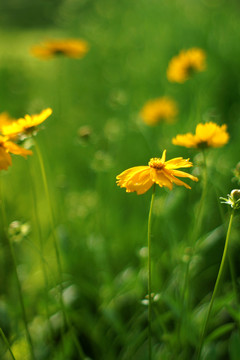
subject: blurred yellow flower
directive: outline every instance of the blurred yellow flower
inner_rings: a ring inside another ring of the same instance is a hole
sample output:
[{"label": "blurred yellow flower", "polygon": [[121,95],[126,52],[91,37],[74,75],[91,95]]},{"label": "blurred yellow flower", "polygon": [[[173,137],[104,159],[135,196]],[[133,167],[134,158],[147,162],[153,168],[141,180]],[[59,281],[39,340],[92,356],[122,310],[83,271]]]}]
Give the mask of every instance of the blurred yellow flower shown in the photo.
[{"label": "blurred yellow flower", "polygon": [[226,144],[229,140],[229,135],[227,131],[226,132],[227,127],[226,125],[218,126],[216,123],[210,122],[203,124],[204,123],[199,123],[196,128],[196,134],[188,133],[182,135],[178,135],[172,139],[172,144],[183,146],[189,148],[198,148],[203,149],[201,148],[216,147],[220,147]]},{"label": "blurred yellow flower", "polygon": [[182,83],[186,81],[194,72],[200,71],[204,71],[206,67],[206,62],[205,64],[206,55],[203,49],[197,48],[192,48],[188,50],[183,50],[176,56],[172,58],[168,66],[167,73],[167,77],[169,81],[174,82]]},{"label": "blurred yellow flower", "polygon": [[178,112],[178,110],[177,105],[175,101],[167,97],[161,97],[156,99],[150,100],[144,105],[140,113],[140,115],[144,122],[148,125],[156,125],[158,122],[163,121],[170,123],[173,122]]},{"label": "blurred yellow flower", "polygon": [[1,130],[2,126],[8,125],[12,123],[14,121],[16,121],[16,119],[11,118],[7,112],[4,112],[0,113],[0,128]]},{"label": "blurred yellow flower", "polygon": [[78,39],[61,39],[57,40],[47,41],[40,45],[32,47],[31,52],[33,55],[39,58],[44,59],[49,59],[59,55],[64,55],[71,58],[79,59],[81,58],[88,52],[89,48],[88,44],[86,41]]},{"label": "blurred yellow flower", "polygon": [[0,135],[0,170],[3,169],[7,170],[7,169],[12,163],[11,156],[8,154],[11,153],[25,157],[28,155],[32,155],[32,152],[33,151],[22,148],[16,144],[8,140],[8,137],[5,137]]},{"label": "blurred yellow flower", "polygon": [[146,192],[155,183],[161,187],[166,186],[172,191],[173,183],[180,186],[184,186],[189,189],[192,189],[189,185],[178,179],[177,177],[185,177],[189,178],[194,181],[198,181],[199,179],[189,174],[175,169],[182,168],[186,168],[194,165],[188,159],[184,159],[181,157],[175,158],[166,162],[166,150],[164,150],[161,158],[153,158],[149,160],[148,166],[139,166],[130,168],[126,170],[116,177],[118,186],[126,188],[126,192],[132,192],[136,191],[138,195]]},{"label": "blurred yellow flower", "polygon": [[44,110],[39,114],[33,115],[25,115],[25,117],[17,120],[10,124],[11,125],[2,126],[2,134],[7,136],[10,137],[14,137],[20,134],[31,134],[36,130],[36,126],[43,122],[44,121],[52,114],[52,108],[48,108]]}]

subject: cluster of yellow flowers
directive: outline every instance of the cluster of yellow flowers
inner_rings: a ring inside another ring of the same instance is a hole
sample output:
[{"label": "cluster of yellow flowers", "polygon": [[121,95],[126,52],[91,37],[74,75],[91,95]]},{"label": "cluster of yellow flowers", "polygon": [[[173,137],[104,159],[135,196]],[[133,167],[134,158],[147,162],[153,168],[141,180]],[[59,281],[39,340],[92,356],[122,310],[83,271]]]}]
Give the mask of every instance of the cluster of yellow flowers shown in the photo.
[{"label": "cluster of yellow flowers", "polygon": [[[172,190],[173,184],[184,186],[189,189],[191,189],[191,187],[176,177],[187,177],[194,181],[198,181],[197,178],[187,173],[175,169],[190,167],[193,165],[188,159],[184,159],[181,157],[166,161],[166,151],[165,149],[161,158],[151,158],[147,166],[137,166],[124,171],[119,175],[117,177],[117,185],[126,188],[126,192],[137,192],[137,194],[143,194],[155,183],[162,187],[164,186]],[[176,138],[172,139],[173,144],[187,147],[188,148],[195,148],[202,149],[210,147],[220,147],[226,144],[229,139],[229,135],[226,130],[226,125],[219,126],[214,123],[210,122],[205,124],[198,124],[196,128],[196,134],[188,133],[184,135],[177,135]]]},{"label": "cluster of yellow flowers", "polygon": [[[199,71],[204,71],[206,67],[206,55],[203,49],[196,48],[192,48],[187,50],[183,50],[176,56],[172,58],[168,66],[167,71],[167,77],[170,82],[182,83],[189,79],[192,74]],[[169,123],[173,122],[178,113],[178,108],[177,104],[174,100],[169,97],[160,97],[156,99],[150,100],[145,104],[140,112],[140,116],[145,123],[146,124],[152,126],[157,124],[162,121]]]},{"label": "cluster of yellow flowers", "polygon": [[12,163],[11,157],[9,153],[19,155],[25,157],[32,154],[32,151],[22,147],[17,144],[20,141],[33,134],[37,131],[37,126],[48,118],[52,113],[52,109],[47,108],[39,114],[30,116],[31,115],[24,115],[26,117],[15,120],[16,119],[11,119],[7,113],[0,114],[0,169],[7,170]]},{"label": "cluster of yellow flowers", "polygon": [[[177,177],[187,177],[194,181],[199,181],[196,177],[175,169],[182,168],[191,167],[192,163],[188,160],[181,157],[166,161],[166,151],[165,149],[161,158],[151,158],[147,166],[137,166],[124,171],[117,177],[117,185],[126,188],[126,192],[137,192],[137,194],[143,194],[155,183],[162,187],[164,186],[172,190],[173,183],[190,189],[190,186],[178,179]],[[228,142],[229,138],[226,125],[219,126],[211,121],[205,124],[201,123],[197,125],[195,134],[190,133],[179,135],[172,139],[172,144],[183,146],[189,148],[193,148],[202,149],[212,147],[220,147],[224,145]],[[205,70],[206,66],[205,60],[206,56],[204,50],[197,48],[193,48],[188,50],[182,50],[179,55],[175,56],[170,62],[167,71],[167,77],[169,81],[174,82],[182,83],[188,79],[194,72]],[[176,102],[168,97],[162,97],[148,101],[143,107],[139,115],[147,125],[156,125],[159,121],[172,122],[177,114],[178,110]]]}]

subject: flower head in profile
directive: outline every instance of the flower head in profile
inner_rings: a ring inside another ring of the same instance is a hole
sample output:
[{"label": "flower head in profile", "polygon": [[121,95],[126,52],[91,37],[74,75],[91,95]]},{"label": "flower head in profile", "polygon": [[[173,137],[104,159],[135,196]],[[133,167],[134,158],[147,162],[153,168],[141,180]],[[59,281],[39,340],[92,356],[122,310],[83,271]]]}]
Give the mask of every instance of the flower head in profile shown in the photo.
[{"label": "flower head in profile", "polygon": [[182,135],[178,135],[172,139],[172,144],[183,146],[189,148],[195,148],[202,149],[210,147],[220,147],[226,144],[229,140],[229,135],[227,131],[227,127],[225,124],[219,127],[216,123],[210,122],[203,124],[204,123],[199,123],[196,128],[196,134],[188,133]]},{"label": "flower head in profile", "polygon": [[169,81],[173,82],[182,83],[189,79],[190,76],[195,72],[204,71],[206,67],[205,61],[206,57],[204,50],[197,48],[192,48],[187,50],[183,50],[176,56],[172,58],[168,66],[167,73],[167,77]]},{"label": "flower head in profile", "polygon": [[63,55],[72,58],[79,59],[81,58],[88,52],[89,48],[88,44],[86,41],[79,39],[61,39],[57,40],[47,41],[40,45],[32,47],[31,52],[34,56],[43,59],[48,59],[52,58],[56,56]]},{"label": "flower head in profile", "polygon": [[140,115],[144,122],[148,125],[155,125],[159,123],[160,121],[164,121],[169,123],[173,122],[178,112],[178,110],[177,105],[175,101],[167,97],[161,97],[156,99],[150,100],[144,105],[140,113]]},{"label": "flower head in profile", "polygon": [[25,115],[25,117],[17,120],[8,125],[2,126],[2,134],[9,137],[10,138],[15,137],[21,135],[19,136],[25,137],[32,134],[37,131],[37,126],[47,119],[52,113],[52,108],[48,108],[44,110],[39,114],[31,115]]},{"label": "flower head in profile", "polygon": [[5,137],[0,135],[0,170],[2,169],[7,170],[10,165],[12,165],[12,162],[11,157],[9,153],[15,154],[18,155],[25,157],[28,155],[32,155],[32,151],[22,148],[13,142],[9,141],[8,137]]},{"label": "flower head in profile", "polygon": [[181,157],[176,158],[166,161],[166,150],[164,150],[161,158],[153,158],[149,160],[148,166],[141,166],[133,167],[124,171],[116,177],[117,179],[117,185],[122,188],[126,188],[126,192],[137,192],[138,195],[144,193],[149,190],[151,186],[155,183],[162,187],[164,186],[171,190],[172,190],[174,184],[185,187],[191,189],[189,185],[177,178],[182,177],[189,178],[194,181],[198,181],[198,179],[192,175],[179,170],[179,168],[187,168],[193,165],[188,159],[184,159]]}]

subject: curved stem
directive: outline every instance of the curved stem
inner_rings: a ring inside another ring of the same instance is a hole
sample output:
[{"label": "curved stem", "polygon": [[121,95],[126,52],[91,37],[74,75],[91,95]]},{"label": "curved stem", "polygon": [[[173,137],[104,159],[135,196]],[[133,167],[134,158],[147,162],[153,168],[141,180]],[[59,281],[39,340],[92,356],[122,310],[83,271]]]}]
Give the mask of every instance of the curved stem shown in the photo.
[{"label": "curved stem", "polygon": [[202,348],[204,341],[205,336],[211,312],[216,295],[221,278],[223,271],[224,266],[228,248],[229,240],[232,224],[234,214],[234,210],[232,210],[232,211],[229,222],[224,249],[220,266],[216,282],[214,288],[214,289],[209,306],[208,312],[207,315],[203,329],[200,341],[200,344],[198,352],[197,359],[198,360],[200,359]]},{"label": "curved stem", "polygon": [[37,203],[36,190],[34,186],[34,180],[33,182],[34,175],[31,167],[29,162],[28,161],[29,167],[32,193],[33,207],[33,214],[35,225],[36,225],[40,249],[40,254],[41,266],[44,282],[44,288],[45,306],[46,316],[52,339],[54,335],[54,333],[53,328],[50,319],[49,300],[48,297],[49,287],[49,283],[47,271],[47,264],[44,257],[44,245],[42,236],[40,223],[38,214]]},{"label": "curved stem", "polygon": [[153,359],[152,358],[152,346],[151,341],[152,331],[151,327],[152,319],[152,299],[151,292],[152,294],[152,290],[151,263],[151,234],[152,216],[152,212],[155,195],[155,189],[156,185],[154,183],[153,185],[153,189],[150,206],[148,220],[148,340],[149,360]]}]

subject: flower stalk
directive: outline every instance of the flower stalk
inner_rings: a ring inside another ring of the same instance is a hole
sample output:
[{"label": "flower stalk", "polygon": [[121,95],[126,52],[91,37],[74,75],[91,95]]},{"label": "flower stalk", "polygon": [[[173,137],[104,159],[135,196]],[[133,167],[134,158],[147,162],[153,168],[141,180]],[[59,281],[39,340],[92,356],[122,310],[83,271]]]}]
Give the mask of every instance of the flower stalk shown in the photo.
[{"label": "flower stalk", "polygon": [[148,346],[149,360],[153,359],[152,358],[152,307],[152,285],[151,266],[151,238],[152,218],[152,212],[155,195],[155,189],[156,187],[154,183],[152,194],[149,212],[148,221]]},{"label": "flower stalk", "polygon": [[200,345],[198,350],[197,359],[198,360],[200,359],[202,349],[204,342],[205,337],[208,324],[211,312],[213,305],[218,289],[219,285],[222,275],[226,258],[229,242],[230,235],[234,214],[234,210],[233,208],[230,218],[227,232],[225,244],[221,262],[214,289],[209,306],[207,316],[204,325],[200,341]]}]

